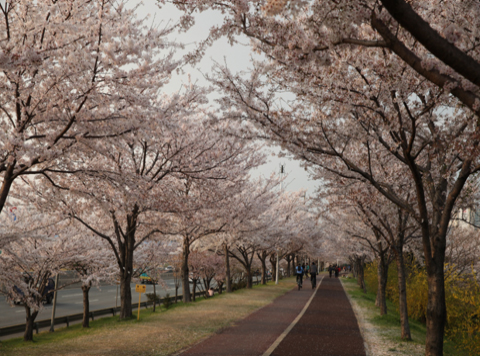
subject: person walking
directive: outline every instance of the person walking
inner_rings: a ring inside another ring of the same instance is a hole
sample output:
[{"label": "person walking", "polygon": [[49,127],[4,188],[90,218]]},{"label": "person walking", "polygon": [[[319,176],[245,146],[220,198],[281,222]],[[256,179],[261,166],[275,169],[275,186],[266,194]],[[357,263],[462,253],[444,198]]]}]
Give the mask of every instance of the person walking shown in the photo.
[{"label": "person walking", "polygon": [[300,282],[299,286],[302,288],[303,280],[304,269],[303,268],[300,264],[299,262],[296,268],[296,277],[297,283]]},{"label": "person walking", "polygon": [[329,273],[329,277],[331,278],[332,277],[333,267],[330,265],[328,269]]},{"label": "person walking", "polygon": [[335,278],[338,278],[340,269],[340,267],[335,267]]},{"label": "person walking", "polygon": [[312,289],[315,289],[316,287],[316,277],[318,273],[318,270],[316,264],[315,266],[315,262],[312,262],[312,266],[310,268],[310,273],[311,279]]},{"label": "person walking", "polygon": [[305,269],[305,276],[308,277],[308,275],[310,272],[310,266],[307,262]]}]

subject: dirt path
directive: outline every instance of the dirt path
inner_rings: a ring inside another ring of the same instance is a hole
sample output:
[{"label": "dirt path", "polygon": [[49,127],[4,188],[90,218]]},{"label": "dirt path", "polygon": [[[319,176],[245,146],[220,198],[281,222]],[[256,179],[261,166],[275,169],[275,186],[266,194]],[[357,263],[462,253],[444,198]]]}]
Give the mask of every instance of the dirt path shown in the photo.
[{"label": "dirt path", "polygon": [[[323,280],[305,312],[301,317],[297,318],[311,298],[314,292],[309,281],[304,282],[304,288],[300,291],[295,289],[280,297],[270,304],[253,313],[233,326],[222,331],[187,350],[179,355],[186,356],[226,355],[264,355],[281,356],[293,355],[352,356],[365,356],[363,341],[352,308],[338,279],[330,279],[327,275]],[[271,348],[273,344],[278,344],[272,352]],[[297,317],[296,324],[291,324]]]}]

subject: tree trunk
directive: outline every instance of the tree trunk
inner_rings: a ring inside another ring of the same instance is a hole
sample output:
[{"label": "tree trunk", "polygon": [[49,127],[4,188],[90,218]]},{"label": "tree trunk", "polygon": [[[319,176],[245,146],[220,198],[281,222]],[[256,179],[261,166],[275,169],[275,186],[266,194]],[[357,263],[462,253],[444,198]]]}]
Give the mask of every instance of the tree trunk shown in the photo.
[{"label": "tree trunk", "polygon": [[247,287],[249,289],[251,289],[253,286],[253,277],[251,271],[251,265],[248,265],[248,268],[246,268]]},{"label": "tree trunk", "polygon": [[265,259],[264,259],[262,260],[261,261],[261,283],[262,285],[266,285],[267,283],[266,272],[267,274],[266,263]]},{"label": "tree trunk", "polygon": [[120,313],[120,319],[132,318],[132,303],[131,286],[130,286],[133,274],[133,255],[135,248],[135,237],[137,224],[137,220],[139,208],[136,204],[131,212],[131,213],[127,215],[127,233],[123,234],[119,231],[121,230],[115,217],[113,215],[116,234],[120,242],[123,235],[125,243],[120,243],[119,250],[121,266],[120,277],[120,296],[121,300]]},{"label": "tree trunk", "polygon": [[261,284],[264,285],[266,284],[266,262],[267,252],[263,250],[261,253],[256,252],[259,259],[261,262]]},{"label": "tree trunk", "polygon": [[178,287],[179,286],[175,285],[175,304],[177,303],[178,297]]},{"label": "tree trunk", "polygon": [[[185,303],[189,303],[192,299],[191,300],[189,281],[189,271],[188,262],[189,250],[190,246],[188,237],[184,237],[183,248],[183,256],[181,268],[182,285],[183,301]],[[194,291],[195,293],[195,288]]]},{"label": "tree trunk", "polygon": [[291,272],[290,270],[291,266],[292,258],[290,254],[288,254],[285,258],[287,262],[287,277],[290,277],[291,276]]},{"label": "tree trunk", "polygon": [[209,297],[208,292],[209,288],[210,290],[210,285],[211,279],[207,277],[208,278],[203,278],[203,283],[205,291],[205,298],[208,298]]},{"label": "tree trunk", "polygon": [[398,281],[399,295],[399,309],[401,324],[401,338],[405,340],[411,340],[411,335],[409,325],[408,313],[407,304],[406,283],[405,268],[403,256],[403,248],[397,248],[395,255],[396,260]]},{"label": "tree trunk", "polygon": [[445,293],[444,278],[443,263],[437,268],[427,268],[428,294],[427,312],[426,325],[427,329],[426,340],[426,356],[439,356],[443,355],[443,339],[446,320],[446,312]]},{"label": "tree trunk", "polygon": [[387,315],[386,294],[386,289],[388,278],[388,265],[385,260],[385,256],[381,256],[378,261],[377,273],[378,285],[377,293],[377,297],[375,305],[380,308],[380,315]]},{"label": "tree trunk", "polygon": [[13,164],[11,164],[7,165],[7,168],[3,176],[3,181],[0,190],[0,213],[2,212],[4,207],[12,185],[13,181],[13,175],[16,162],[16,159]]},{"label": "tree trunk", "polygon": [[229,252],[228,247],[225,243],[224,247],[225,261],[226,276],[225,279],[226,289],[226,293],[231,293],[232,291],[231,273],[230,271]]},{"label": "tree trunk", "polygon": [[91,287],[91,283],[87,284],[89,285],[82,285],[83,301],[83,319],[82,324],[83,328],[89,328],[89,313],[90,315],[89,306],[89,291]]},{"label": "tree trunk", "polygon": [[33,332],[34,322],[37,315],[38,315],[38,311],[36,311],[32,313],[30,307],[29,307],[25,305],[26,315],[26,326],[24,334],[24,341],[33,341]]},{"label": "tree trunk", "polygon": [[276,254],[274,253],[270,255],[269,259],[272,266],[272,281],[276,281]]},{"label": "tree trunk", "polygon": [[153,281],[153,295],[154,293],[153,302],[153,312],[157,311],[156,310],[156,283],[157,282]]},{"label": "tree trunk", "polygon": [[356,260],[358,276],[358,284],[365,294],[367,292],[364,278],[364,271],[363,262],[363,258],[357,258]]},{"label": "tree trunk", "polygon": [[218,290],[218,294],[222,294],[223,284],[222,282],[217,282]]},{"label": "tree trunk", "polygon": [[120,319],[132,318],[132,303],[131,286],[130,288],[131,280],[131,273],[122,273],[120,280],[120,297],[121,301],[120,312]]},{"label": "tree trunk", "polygon": [[192,299],[194,303],[196,299],[196,291],[197,279],[193,279],[193,288]]}]

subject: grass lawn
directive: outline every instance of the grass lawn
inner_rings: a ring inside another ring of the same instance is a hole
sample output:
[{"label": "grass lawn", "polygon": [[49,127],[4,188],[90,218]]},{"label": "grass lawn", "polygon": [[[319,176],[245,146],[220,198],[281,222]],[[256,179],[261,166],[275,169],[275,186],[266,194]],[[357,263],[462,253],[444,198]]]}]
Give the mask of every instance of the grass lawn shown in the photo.
[{"label": "grass lawn", "polygon": [[22,339],[13,339],[0,342],[0,355],[4,356],[77,355],[113,355],[117,356],[150,355],[168,355],[176,353],[202,340],[224,328],[233,325],[235,321],[242,319],[254,311],[268,304],[291,289],[296,285],[294,278],[282,279],[277,286],[271,282],[266,286],[255,286],[250,290],[243,289],[230,294],[217,295],[211,298],[184,305],[180,303],[171,307],[167,310],[161,309],[154,313],[149,309],[142,309],[140,315],[140,322],[134,318],[129,320],[121,321],[117,317],[103,318],[90,322],[90,329],[83,329],[80,324],[67,328],[58,329],[53,333],[44,332],[34,336],[34,342],[25,343]]},{"label": "grass lawn", "polygon": [[[425,354],[425,350],[426,328],[424,324],[414,320],[409,319],[411,332],[413,341],[403,341],[400,337],[401,333],[400,318],[397,307],[387,300],[387,305],[388,311],[387,315],[380,316],[379,308],[375,307],[376,293],[364,293],[358,286],[355,279],[343,279],[342,277],[341,281],[354,307],[361,330],[372,356],[377,355],[397,355],[420,356]],[[445,340],[444,347],[444,356],[466,356],[469,354],[457,349],[456,345],[452,342]]]}]

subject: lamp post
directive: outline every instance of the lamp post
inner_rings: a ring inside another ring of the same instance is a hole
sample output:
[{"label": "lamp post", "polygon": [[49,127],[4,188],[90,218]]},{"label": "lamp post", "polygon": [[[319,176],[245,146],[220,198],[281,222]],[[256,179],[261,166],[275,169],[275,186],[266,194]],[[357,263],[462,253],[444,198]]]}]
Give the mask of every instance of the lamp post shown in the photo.
[{"label": "lamp post", "polygon": [[278,248],[276,251],[276,277],[275,284],[278,284],[279,276],[279,261]]},{"label": "lamp post", "polygon": [[[277,245],[276,252],[276,269],[275,284],[278,284],[279,278],[279,260],[278,247]],[[281,183],[281,192],[283,192],[283,177],[285,173],[284,168],[284,164],[281,164],[280,169],[280,176],[282,180]]]}]

